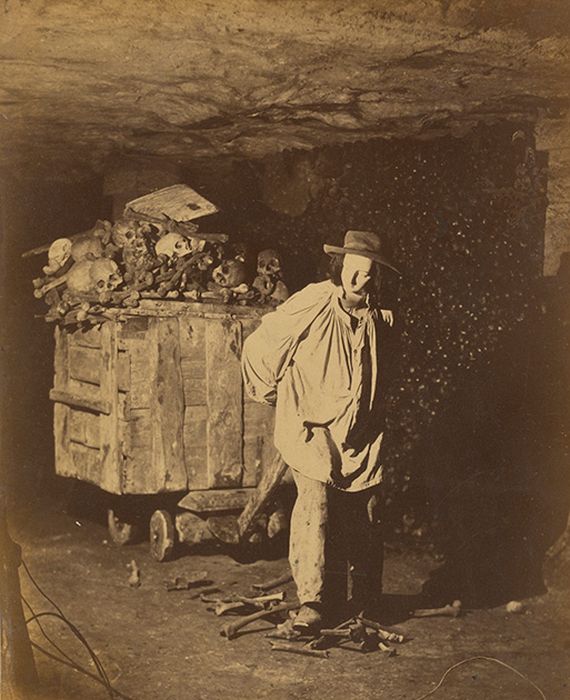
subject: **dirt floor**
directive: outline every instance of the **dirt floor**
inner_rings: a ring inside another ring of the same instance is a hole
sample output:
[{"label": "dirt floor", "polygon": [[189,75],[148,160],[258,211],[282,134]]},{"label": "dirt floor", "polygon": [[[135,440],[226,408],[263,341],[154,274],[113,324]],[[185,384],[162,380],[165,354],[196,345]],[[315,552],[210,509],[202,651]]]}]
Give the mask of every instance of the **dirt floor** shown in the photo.
[{"label": "dirt floor", "polygon": [[[422,584],[439,564],[428,554],[389,546],[385,574],[386,601],[392,612],[388,616],[411,640],[397,648],[397,655],[390,658],[378,652],[368,654],[337,648],[325,659],[271,652],[265,634],[271,625],[262,621],[231,642],[219,635],[226,618],[215,617],[195,595],[200,589],[168,593],[163,581],[203,570],[222,591],[251,593],[251,583],[263,581],[288,571],[285,557],[243,562],[220,549],[204,553],[184,551],[173,561],[161,564],[151,560],[146,542],[121,548],[110,544],[104,523],[52,509],[38,518],[15,518],[11,532],[22,546],[24,559],[37,582],[88,640],[101,660],[114,687],[132,700],[215,700],[229,698],[339,700],[348,697],[418,700],[433,690],[448,667],[470,657],[493,657],[518,669],[542,690],[544,697],[530,683],[497,663],[478,659],[454,670],[432,697],[453,700],[484,699],[521,700],[545,697],[551,700],[570,699],[570,591],[560,588],[526,601],[524,614],[508,614],[504,608],[467,610],[460,618],[411,619],[404,612],[413,607]],[[36,651],[43,698],[84,699],[109,697],[104,687]],[[42,618],[44,631],[71,657],[95,674],[86,652],[57,618]],[[20,573],[23,594],[35,612],[53,609],[33,586],[22,566]],[[141,587],[128,587],[129,562],[135,559],[141,571]],[[34,622],[30,624],[31,638],[45,649],[51,647]]]}]

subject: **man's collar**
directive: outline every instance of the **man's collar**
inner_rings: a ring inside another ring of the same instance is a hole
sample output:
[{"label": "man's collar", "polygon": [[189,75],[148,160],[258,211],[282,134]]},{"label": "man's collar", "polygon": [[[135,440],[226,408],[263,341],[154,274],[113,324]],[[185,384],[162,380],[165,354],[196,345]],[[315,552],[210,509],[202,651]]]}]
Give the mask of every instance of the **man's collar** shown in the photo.
[{"label": "man's collar", "polygon": [[[339,302],[346,298],[345,291],[342,285],[337,285],[337,295]],[[370,300],[370,295],[371,294],[367,293],[364,299],[364,303],[360,306],[353,308],[364,308],[371,309]]]}]

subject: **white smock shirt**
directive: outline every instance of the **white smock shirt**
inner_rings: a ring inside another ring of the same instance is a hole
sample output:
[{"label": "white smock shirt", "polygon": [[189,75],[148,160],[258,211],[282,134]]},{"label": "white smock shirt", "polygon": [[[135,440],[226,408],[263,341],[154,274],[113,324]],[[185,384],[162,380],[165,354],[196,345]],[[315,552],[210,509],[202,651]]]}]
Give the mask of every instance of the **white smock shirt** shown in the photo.
[{"label": "white smock shirt", "polygon": [[379,370],[379,350],[377,340],[378,313],[367,305],[357,319],[348,314],[340,304],[342,289],[329,281],[309,285],[291,297],[274,311],[264,316],[260,325],[243,343],[242,366],[246,390],[257,401],[276,406],[275,427],[275,446],[289,466],[306,476],[346,491],[360,491],[380,483],[383,477],[380,456],[383,435],[384,413],[378,384]]}]

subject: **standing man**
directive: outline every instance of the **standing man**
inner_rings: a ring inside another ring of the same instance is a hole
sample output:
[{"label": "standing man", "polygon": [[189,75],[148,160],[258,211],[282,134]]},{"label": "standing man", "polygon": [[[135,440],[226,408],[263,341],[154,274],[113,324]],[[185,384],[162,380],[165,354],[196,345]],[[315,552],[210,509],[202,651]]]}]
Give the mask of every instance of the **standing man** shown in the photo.
[{"label": "standing man", "polygon": [[384,411],[381,384],[381,362],[380,321],[393,325],[392,311],[376,308],[381,270],[390,269],[399,274],[384,253],[378,235],[363,231],[347,231],[342,248],[325,244],[324,251],[331,256],[329,280],[307,286],[263,318],[261,325],[244,343],[242,365],[246,389],[255,400],[275,406],[275,445],[292,472],[298,493],[291,520],[289,559],[301,606],[294,627],[315,632],[321,627],[324,613],[331,613],[346,597],[347,562],[351,563],[352,604],[372,615],[378,605],[382,582],[383,542],[380,528],[378,487],[382,479],[381,451],[384,425]]}]

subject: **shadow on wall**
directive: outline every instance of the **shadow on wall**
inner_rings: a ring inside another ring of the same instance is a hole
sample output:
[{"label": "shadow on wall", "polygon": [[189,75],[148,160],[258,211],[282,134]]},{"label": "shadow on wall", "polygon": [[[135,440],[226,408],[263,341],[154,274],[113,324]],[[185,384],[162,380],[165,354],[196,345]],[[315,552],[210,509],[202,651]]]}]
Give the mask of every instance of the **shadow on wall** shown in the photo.
[{"label": "shadow on wall", "polygon": [[429,440],[423,441],[430,507],[438,516],[437,530],[447,561],[424,586],[424,592],[441,603],[458,596],[471,605],[497,605],[510,600],[544,592],[543,565],[546,551],[566,529],[570,507],[570,470],[569,451],[570,409],[568,398],[570,387],[570,311],[567,301],[570,295],[570,278],[567,258],[556,278],[542,281],[534,313],[525,318],[453,394],[433,425]]},{"label": "shadow on wall", "polygon": [[51,242],[57,238],[90,228],[100,213],[102,192],[100,179],[83,174],[74,182],[41,179],[11,173],[0,176],[3,274],[1,282],[3,331],[2,378],[2,455],[3,483],[18,506],[30,506],[52,484],[53,458],[52,407],[48,395],[53,382],[53,326],[37,316],[45,312],[44,305],[33,297],[32,279],[40,274],[46,255],[22,259],[22,252]]}]

